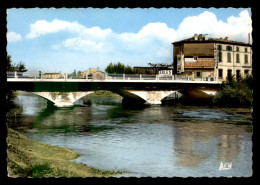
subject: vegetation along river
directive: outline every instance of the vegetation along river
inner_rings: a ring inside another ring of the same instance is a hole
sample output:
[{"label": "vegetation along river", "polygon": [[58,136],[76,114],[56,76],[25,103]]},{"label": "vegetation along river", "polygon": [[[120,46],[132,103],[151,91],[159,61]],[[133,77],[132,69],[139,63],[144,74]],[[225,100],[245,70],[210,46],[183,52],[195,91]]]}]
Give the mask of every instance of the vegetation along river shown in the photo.
[{"label": "vegetation along river", "polygon": [[92,103],[88,105],[83,104],[84,98],[78,101],[76,106],[69,108],[48,108],[46,99],[27,93],[18,95],[15,101],[22,109],[21,116],[13,119],[11,125],[13,129],[18,130],[30,138],[47,144],[69,148],[80,155],[75,161],[98,169],[129,172],[118,175],[115,177],[144,177],[148,176],[157,177],[218,177],[222,176],[227,177],[247,177],[252,176],[252,119],[250,107],[236,108],[230,108],[203,106],[181,105],[153,105],[141,107],[126,107],[122,105],[122,99],[119,97],[85,97],[85,99],[90,99]]}]

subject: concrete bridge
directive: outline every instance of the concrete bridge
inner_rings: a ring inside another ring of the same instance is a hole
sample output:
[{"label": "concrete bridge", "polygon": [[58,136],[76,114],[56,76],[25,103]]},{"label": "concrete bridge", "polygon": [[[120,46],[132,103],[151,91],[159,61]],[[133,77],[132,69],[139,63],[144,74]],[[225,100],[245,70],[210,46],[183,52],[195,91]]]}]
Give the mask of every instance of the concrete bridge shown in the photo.
[{"label": "concrete bridge", "polygon": [[201,101],[210,98],[210,94],[214,94],[220,86],[222,82],[212,81],[206,81],[206,79],[202,79],[201,81],[193,81],[186,77],[170,76],[148,75],[127,75],[123,74],[119,75],[106,75],[105,79],[100,80],[88,79],[67,79],[65,74],[63,79],[42,79],[36,76],[25,75],[26,73],[19,75],[16,74],[10,77],[10,71],[7,77],[7,88],[13,90],[20,90],[34,93],[48,100],[53,102],[56,107],[64,107],[73,106],[73,103],[81,98],[98,90],[106,90],[111,91],[120,95],[131,102],[140,102],[150,104],[161,104],[162,99],[177,91],[184,95],[186,97],[192,99],[198,99]]}]

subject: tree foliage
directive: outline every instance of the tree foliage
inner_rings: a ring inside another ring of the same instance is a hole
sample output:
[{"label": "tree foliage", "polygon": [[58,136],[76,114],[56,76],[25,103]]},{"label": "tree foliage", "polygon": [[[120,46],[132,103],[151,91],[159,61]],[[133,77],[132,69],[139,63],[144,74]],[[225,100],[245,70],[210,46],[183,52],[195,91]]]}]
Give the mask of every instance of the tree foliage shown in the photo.
[{"label": "tree foliage", "polygon": [[105,71],[110,74],[133,74],[134,72],[134,71],[131,66],[128,65],[126,66],[120,62],[116,63],[118,64],[113,64],[112,62],[106,67]]},{"label": "tree foliage", "polygon": [[251,105],[252,101],[253,80],[252,76],[248,76],[244,78],[240,78],[240,80],[235,80],[234,76],[227,78],[222,84],[220,91],[215,95],[213,100],[214,104],[228,106],[248,105]]},{"label": "tree foliage", "polygon": [[[12,64],[12,60],[10,55],[7,55],[6,60],[6,70],[12,72],[16,71],[19,72],[25,72],[28,70],[25,67],[24,63],[20,62],[17,64]],[[6,98],[7,102],[6,107],[7,105],[7,111],[11,110],[9,109],[13,109],[17,108],[17,105],[16,105],[11,101],[15,99],[17,95],[16,91],[8,89],[6,92]]]},{"label": "tree foliage", "polygon": [[148,65],[155,68],[160,67],[168,67],[173,66],[165,63],[147,63]]},{"label": "tree foliage", "polygon": [[155,73],[157,74],[159,71],[159,70],[164,69],[168,69],[166,68],[173,66],[165,63],[146,63],[153,68]]},{"label": "tree foliage", "polygon": [[7,55],[6,62],[6,67],[7,71],[14,72],[14,71],[21,72],[25,72],[28,70],[25,68],[25,64],[23,62],[19,62],[17,65],[16,63],[12,64],[11,56],[9,55]]},{"label": "tree foliage", "polygon": [[9,55],[7,55],[6,62],[6,70],[8,71],[12,71],[13,70],[11,56]]}]

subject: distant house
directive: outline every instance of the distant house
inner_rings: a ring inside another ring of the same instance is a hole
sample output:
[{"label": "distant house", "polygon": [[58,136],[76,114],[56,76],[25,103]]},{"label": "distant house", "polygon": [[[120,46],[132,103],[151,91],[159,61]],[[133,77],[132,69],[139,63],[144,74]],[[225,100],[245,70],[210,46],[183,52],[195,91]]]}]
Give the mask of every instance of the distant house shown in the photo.
[{"label": "distant house", "polygon": [[44,73],[42,76],[43,79],[57,79],[64,78],[63,74],[61,73]]},{"label": "distant house", "polygon": [[170,68],[166,67],[143,67],[135,66],[137,67],[133,67],[134,73],[137,74],[152,74],[154,75],[159,73],[159,71],[163,70],[167,70]]},{"label": "distant house", "polygon": [[82,78],[86,79],[90,79],[99,80],[105,79],[105,73],[102,72],[97,69],[93,68],[90,68],[90,69],[82,73]]}]

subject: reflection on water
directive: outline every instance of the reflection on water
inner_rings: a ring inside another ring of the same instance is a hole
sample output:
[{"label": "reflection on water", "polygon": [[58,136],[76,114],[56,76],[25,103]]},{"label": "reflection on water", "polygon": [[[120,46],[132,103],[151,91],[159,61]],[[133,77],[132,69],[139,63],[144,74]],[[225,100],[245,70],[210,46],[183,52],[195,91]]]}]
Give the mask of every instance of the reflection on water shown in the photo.
[{"label": "reflection on water", "polygon": [[[16,102],[20,104],[23,108],[23,116],[14,121],[13,127],[21,130],[30,137],[49,144],[67,147],[72,149],[81,155],[75,161],[101,169],[127,171],[131,173],[118,176],[131,176],[142,177],[146,176],[181,177],[194,176],[192,177],[207,176],[212,177],[227,176],[244,177],[252,175],[252,130],[251,125],[245,124],[251,122],[250,108],[243,108],[231,109],[197,106],[167,105],[146,106],[137,108],[123,107],[121,103],[121,99],[115,98],[92,98],[92,105],[82,106],[82,100],[78,100],[78,105],[71,108],[64,108],[60,109],[47,107],[47,101],[36,96],[18,96]],[[220,163],[232,163],[232,168],[228,170],[219,170]]]}]

